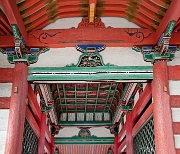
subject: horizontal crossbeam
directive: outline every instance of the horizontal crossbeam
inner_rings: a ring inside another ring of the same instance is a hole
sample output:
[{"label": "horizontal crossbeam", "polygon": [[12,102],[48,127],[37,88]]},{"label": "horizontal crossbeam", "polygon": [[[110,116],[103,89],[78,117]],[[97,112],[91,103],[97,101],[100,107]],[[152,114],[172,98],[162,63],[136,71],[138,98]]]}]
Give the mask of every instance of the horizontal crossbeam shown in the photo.
[{"label": "horizontal crossbeam", "polygon": [[142,82],[142,80],[146,80],[145,83],[148,80],[152,80],[153,78],[152,66],[129,66],[125,67],[117,66],[102,66],[104,67],[88,68],[67,67],[52,67],[43,67],[29,68],[28,82],[29,81],[30,81],[42,83],[56,83],[72,81],[102,81],[119,80],[123,80],[127,82],[127,80],[136,80],[140,82]]},{"label": "horizontal crossbeam", "polygon": [[56,137],[55,140],[55,144],[57,145],[72,144],[114,144],[114,138],[112,137],[94,137],[86,138],[70,137],[63,137],[65,138]]}]

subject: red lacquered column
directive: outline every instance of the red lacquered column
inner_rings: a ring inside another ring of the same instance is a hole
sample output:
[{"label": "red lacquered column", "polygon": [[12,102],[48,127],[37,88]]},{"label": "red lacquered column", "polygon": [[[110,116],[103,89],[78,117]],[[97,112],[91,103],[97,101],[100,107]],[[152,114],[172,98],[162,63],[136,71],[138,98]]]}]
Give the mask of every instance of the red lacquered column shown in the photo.
[{"label": "red lacquered column", "polygon": [[155,64],[154,63],[153,69],[154,79],[152,83],[152,87],[153,107],[154,126],[155,140],[156,154],[176,154],[175,149],[173,132],[172,125],[172,118],[170,104],[170,98],[169,91],[168,80],[167,63],[165,62],[159,62]]},{"label": "red lacquered column", "polygon": [[40,136],[38,144],[38,154],[44,154],[44,150],[45,138],[46,124],[46,114],[43,113],[41,118],[40,129]]},{"label": "red lacquered column", "polygon": [[114,154],[118,154],[118,135],[114,137]]},{"label": "red lacquered column", "polygon": [[14,76],[12,85],[12,89],[11,96],[10,105],[9,116],[7,133],[5,150],[5,154],[20,154],[22,151],[22,144],[24,128],[25,115],[26,109],[27,94],[28,88],[27,78],[28,68],[25,64],[21,63],[16,63],[14,69]]},{"label": "red lacquered column", "polygon": [[55,147],[54,144],[54,136],[51,136],[51,154],[54,154]]},{"label": "red lacquered column", "polygon": [[131,113],[127,113],[126,116],[126,146],[127,144],[126,150],[127,154],[133,154],[133,145],[132,130],[133,124],[132,117],[132,113],[130,112]]}]

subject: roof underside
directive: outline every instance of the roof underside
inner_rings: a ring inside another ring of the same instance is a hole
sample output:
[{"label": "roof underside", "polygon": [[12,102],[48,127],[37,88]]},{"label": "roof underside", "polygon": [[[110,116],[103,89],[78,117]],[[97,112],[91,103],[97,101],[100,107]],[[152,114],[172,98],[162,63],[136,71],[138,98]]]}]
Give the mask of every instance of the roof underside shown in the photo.
[{"label": "roof underside", "polygon": [[102,125],[106,126],[112,124],[112,120],[119,104],[119,102],[122,96],[125,89],[126,88],[125,83],[107,82],[105,83],[101,82],[99,83],[80,83],[74,84],[76,83],[60,84],[52,84],[49,86],[50,88],[51,97],[54,103],[55,110],[57,115],[59,124],[62,125],[96,125],[98,122],[98,125]]},{"label": "roof underside", "polygon": [[[61,18],[82,17],[88,17],[90,5],[91,3],[95,3],[94,13],[95,17],[120,17],[125,18],[143,28],[147,28],[155,30],[157,29],[161,21],[171,2],[171,0],[142,0],[144,1],[136,0],[99,0],[95,1],[83,0],[64,0],[60,1],[54,0],[16,0],[17,5],[19,10],[27,32],[38,30],[43,28]],[[8,21],[2,10],[0,10],[0,21],[2,26],[0,28],[0,35],[11,35],[11,29]],[[176,30],[180,30],[177,27]]]}]

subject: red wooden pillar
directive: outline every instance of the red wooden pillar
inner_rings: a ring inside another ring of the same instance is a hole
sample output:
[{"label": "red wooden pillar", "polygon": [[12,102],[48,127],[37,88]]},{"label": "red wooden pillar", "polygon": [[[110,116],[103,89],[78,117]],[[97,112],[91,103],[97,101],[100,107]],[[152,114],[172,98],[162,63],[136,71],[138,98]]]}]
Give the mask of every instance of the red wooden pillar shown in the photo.
[{"label": "red wooden pillar", "polygon": [[156,154],[176,154],[175,149],[173,132],[172,125],[172,120],[170,104],[170,98],[169,93],[168,80],[167,63],[165,62],[159,62],[155,64],[154,63],[153,69],[154,79],[152,83],[152,87],[153,107],[154,126],[155,140]]},{"label": "red wooden pillar", "polygon": [[54,136],[51,136],[51,154],[54,154],[55,147],[54,144]]},{"label": "red wooden pillar", "polygon": [[118,135],[114,137],[114,154],[118,154],[118,144],[119,146],[118,141]]},{"label": "red wooden pillar", "polygon": [[45,138],[46,124],[46,114],[43,113],[41,118],[40,129],[40,136],[38,144],[38,154],[44,154],[44,150]]},{"label": "red wooden pillar", "polygon": [[22,151],[22,144],[24,128],[25,115],[26,109],[27,94],[28,88],[27,78],[28,68],[25,64],[21,63],[17,63],[19,64],[15,64],[14,70],[14,74],[13,79],[11,96],[10,105],[9,116],[7,133],[5,150],[5,154],[20,154]]},{"label": "red wooden pillar", "polygon": [[126,147],[127,145],[126,150],[127,154],[133,154],[133,145],[132,130],[133,124],[132,117],[132,113],[130,112],[131,113],[127,113],[126,116]]}]

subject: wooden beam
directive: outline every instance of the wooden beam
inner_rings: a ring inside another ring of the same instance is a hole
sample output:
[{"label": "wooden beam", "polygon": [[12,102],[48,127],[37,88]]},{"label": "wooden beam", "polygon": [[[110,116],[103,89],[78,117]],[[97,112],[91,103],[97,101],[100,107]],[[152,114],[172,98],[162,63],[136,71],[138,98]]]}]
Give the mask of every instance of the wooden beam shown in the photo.
[{"label": "wooden beam", "polygon": [[36,96],[35,97],[34,92],[30,84],[28,86],[28,102],[31,108],[31,110],[32,110],[35,117],[38,122],[39,123],[40,123],[42,114],[42,112],[41,112],[39,104],[38,104]]},{"label": "wooden beam", "polygon": [[177,66],[168,66],[168,74],[169,78],[167,79],[172,80],[180,80],[180,65],[175,65]]},{"label": "wooden beam", "polygon": [[0,109],[9,109],[10,107],[10,97],[0,97]]},{"label": "wooden beam", "polygon": [[10,83],[8,82],[12,83],[13,80],[14,68],[0,68],[0,83]]},{"label": "wooden beam", "polygon": [[179,11],[180,1],[178,0],[173,0],[168,8],[168,9],[165,14],[162,20],[161,21],[160,25],[159,25],[157,30],[156,31],[156,39],[155,37],[156,42],[157,42],[163,32],[164,32],[168,25],[171,20],[175,20],[176,21],[178,20],[180,16]]},{"label": "wooden beam", "polygon": [[10,24],[10,25],[15,24],[18,26],[19,30],[25,41],[26,43],[27,41],[27,32],[25,28],[24,24],[19,11],[15,0],[11,1],[13,0],[0,0],[0,4],[4,13],[6,16]]},{"label": "wooden beam", "polygon": [[[120,46],[121,47],[131,47],[135,45],[137,46],[141,46],[145,44],[148,45],[155,45],[155,43],[154,39],[155,35],[154,31],[148,29],[130,28],[78,28],[71,28],[71,29],[49,30],[40,30],[34,31],[28,34],[28,42],[25,44],[30,47],[44,47],[48,46],[51,48],[72,47],[73,47],[78,44],[83,43],[83,44],[102,43],[106,44],[106,46],[116,47]],[[12,40],[12,36],[1,36],[0,39],[1,45],[0,43],[0,48],[11,47],[15,44]],[[180,41],[179,39],[179,43],[180,45]]]}]

